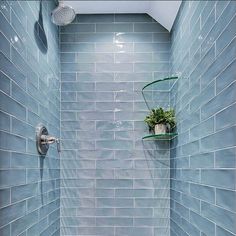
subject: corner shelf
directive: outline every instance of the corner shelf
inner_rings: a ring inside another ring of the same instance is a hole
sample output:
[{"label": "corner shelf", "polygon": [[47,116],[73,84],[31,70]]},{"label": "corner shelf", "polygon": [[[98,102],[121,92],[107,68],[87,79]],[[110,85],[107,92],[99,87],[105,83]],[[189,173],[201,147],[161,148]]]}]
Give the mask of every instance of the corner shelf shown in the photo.
[{"label": "corner shelf", "polygon": [[163,79],[156,80],[145,85],[142,89],[142,95],[144,99],[146,105],[149,110],[151,110],[149,106],[146,98],[144,93],[145,89],[153,85],[154,84],[163,82],[167,81],[176,80],[179,78],[176,76],[172,76],[174,77],[167,77]]},{"label": "corner shelf", "polygon": [[170,140],[179,134],[175,133],[164,133],[166,134],[162,134],[154,135],[156,134],[147,135],[142,138],[142,140],[152,141],[159,140]]},{"label": "corner shelf", "polygon": [[[159,135],[151,134],[147,135],[143,137],[142,136],[142,140],[149,141],[166,140],[170,140],[174,138],[174,137],[178,135],[178,133],[164,133],[162,134],[157,134]],[[156,80],[145,85],[142,89],[142,95],[144,99],[146,105],[149,110],[151,110],[149,106],[146,98],[144,93],[145,89],[146,89],[154,84],[159,83],[166,81],[176,80],[179,78],[176,76],[172,76],[174,77],[167,77],[163,79]]]}]

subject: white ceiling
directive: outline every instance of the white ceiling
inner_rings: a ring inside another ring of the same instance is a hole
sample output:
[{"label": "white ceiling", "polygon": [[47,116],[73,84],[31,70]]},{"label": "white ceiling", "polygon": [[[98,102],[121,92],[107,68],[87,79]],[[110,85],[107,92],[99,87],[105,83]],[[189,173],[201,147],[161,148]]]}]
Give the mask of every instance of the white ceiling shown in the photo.
[{"label": "white ceiling", "polygon": [[69,1],[65,0],[67,1],[62,1],[65,5],[69,5],[74,8],[77,14],[93,14],[116,13],[147,13],[151,16],[168,30],[170,31],[171,29],[181,4],[181,0],[177,1]]}]

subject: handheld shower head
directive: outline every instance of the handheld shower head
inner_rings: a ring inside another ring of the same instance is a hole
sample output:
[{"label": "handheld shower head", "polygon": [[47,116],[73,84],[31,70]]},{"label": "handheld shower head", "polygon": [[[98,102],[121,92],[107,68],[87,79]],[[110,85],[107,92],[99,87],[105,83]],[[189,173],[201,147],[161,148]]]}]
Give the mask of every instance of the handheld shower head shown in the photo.
[{"label": "handheld shower head", "polygon": [[74,19],[76,15],[76,14],[73,8],[67,5],[65,5],[61,3],[59,3],[59,6],[54,9],[51,13],[51,19],[53,23],[59,26],[67,25],[67,24],[71,23]]}]

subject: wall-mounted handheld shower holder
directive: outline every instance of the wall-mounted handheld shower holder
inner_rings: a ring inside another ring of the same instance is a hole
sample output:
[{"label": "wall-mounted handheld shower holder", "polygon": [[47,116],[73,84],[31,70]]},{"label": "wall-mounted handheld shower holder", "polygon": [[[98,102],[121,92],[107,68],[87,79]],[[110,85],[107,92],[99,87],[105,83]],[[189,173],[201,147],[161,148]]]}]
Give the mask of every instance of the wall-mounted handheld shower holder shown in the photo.
[{"label": "wall-mounted handheld shower holder", "polygon": [[60,140],[57,138],[48,134],[48,131],[46,127],[42,124],[38,124],[36,128],[36,144],[38,152],[42,155],[46,155],[47,152],[49,148],[49,145],[55,143],[57,144],[57,151],[60,152]]}]

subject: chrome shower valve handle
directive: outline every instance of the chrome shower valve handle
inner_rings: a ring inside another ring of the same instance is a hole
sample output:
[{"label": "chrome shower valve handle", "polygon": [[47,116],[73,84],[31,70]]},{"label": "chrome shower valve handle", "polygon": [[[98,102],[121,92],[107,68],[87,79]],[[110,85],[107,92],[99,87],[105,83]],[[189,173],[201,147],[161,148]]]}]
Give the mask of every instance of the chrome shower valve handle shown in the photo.
[{"label": "chrome shower valve handle", "polygon": [[46,135],[41,135],[41,143],[43,144],[47,144],[45,143],[50,144],[54,144],[52,143],[57,142],[58,139],[52,136]]},{"label": "chrome shower valve handle", "polygon": [[41,124],[39,124],[36,128],[36,143],[38,152],[42,155],[46,155],[47,152],[49,148],[49,145],[55,143],[57,144],[57,151],[60,152],[60,140],[54,136],[48,135],[48,131],[47,131],[46,127]]}]

